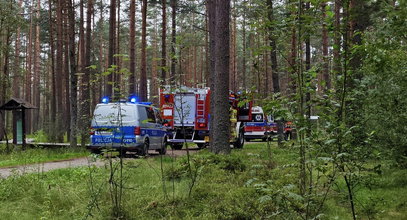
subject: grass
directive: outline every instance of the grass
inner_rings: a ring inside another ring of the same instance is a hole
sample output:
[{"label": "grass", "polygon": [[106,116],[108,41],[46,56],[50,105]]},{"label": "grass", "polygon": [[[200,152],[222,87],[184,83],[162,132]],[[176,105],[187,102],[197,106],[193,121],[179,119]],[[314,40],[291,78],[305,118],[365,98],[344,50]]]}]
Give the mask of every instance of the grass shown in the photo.
[{"label": "grass", "polygon": [[[47,148],[30,148],[23,151],[23,150],[17,148],[10,153],[5,153],[0,154],[0,167],[6,167],[39,163],[52,161],[63,160],[81,157],[90,155],[86,149],[80,148],[57,148],[53,149]],[[0,146],[3,152],[5,152],[5,146]]]},{"label": "grass", "polygon": [[[272,159],[267,157],[266,145],[262,143],[246,144],[243,150],[233,150],[229,156],[213,155],[205,149],[191,156],[192,170],[198,172],[198,179],[190,197],[188,195],[189,181],[185,156],[173,159],[168,156],[163,157],[165,180],[165,195],[160,167],[160,156],[146,159],[133,159],[125,161],[123,173],[124,190],[123,197],[123,216],[128,219],[298,219],[300,211],[286,205],[288,200],[296,201],[298,169],[296,165],[298,148],[278,148],[272,144]],[[112,219],[112,207],[109,183],[110,175],[108,167],[84,167],[80,168],[62,169],[44,173],[37,173],[20,176],[14,176],[0,180],[0,216],[5,219]],[[403,219],[407,214],[406,206],[407,198],[404,198],[407,192],[407,171],[386,166],[381,174],[371,176],[371,185],[361,185],[356,195],[359,201],[357,205],[358,217],[362,219]],[[339,188],[333,189],[323,210],[322,219],[350,219],[348,204],[342,191],[340,178],[336,184]],[[97,203],[92,203],[92,198],[96,198]]]}]

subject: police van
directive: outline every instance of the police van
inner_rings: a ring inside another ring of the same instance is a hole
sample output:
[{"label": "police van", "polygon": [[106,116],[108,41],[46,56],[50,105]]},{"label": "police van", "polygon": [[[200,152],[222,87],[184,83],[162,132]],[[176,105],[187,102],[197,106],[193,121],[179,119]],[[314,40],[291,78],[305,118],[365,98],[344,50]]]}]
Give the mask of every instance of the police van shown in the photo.
[{"label": "police van", "polygon": [[135,152],[139,155],[146,156],[149,150],[155,150],[161,154],[166,154],[167,137],[167,133],[162,121],[159,110],[148,103],[137,102],[135,97],[131,97],[128,101],[110,102],[108,97],[104,97],[101,103],[96,105],[91,124],[90,139],[91,143],[87,148],[94,153],[100,153],[103,148],[116,149],[123,155],[127,152]]}]

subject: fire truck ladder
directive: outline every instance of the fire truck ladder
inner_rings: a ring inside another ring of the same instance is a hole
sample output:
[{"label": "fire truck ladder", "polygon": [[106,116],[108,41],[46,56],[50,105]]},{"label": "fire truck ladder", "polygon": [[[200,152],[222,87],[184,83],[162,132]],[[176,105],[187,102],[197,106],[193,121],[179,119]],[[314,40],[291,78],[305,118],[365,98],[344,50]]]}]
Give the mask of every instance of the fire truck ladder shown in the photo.
[{"label": "fire truck ladder", "polygon": [[205,97],[206,99],[205,95],[201,94],[199,96],[198,94],[197,107],[197,118],[204,118],[205,114]]}]

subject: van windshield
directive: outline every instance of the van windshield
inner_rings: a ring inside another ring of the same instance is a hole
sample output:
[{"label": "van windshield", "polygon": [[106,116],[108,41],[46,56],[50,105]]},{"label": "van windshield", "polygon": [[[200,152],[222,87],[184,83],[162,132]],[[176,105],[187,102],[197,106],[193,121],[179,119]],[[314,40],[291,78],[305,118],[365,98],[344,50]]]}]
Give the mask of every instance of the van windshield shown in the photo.
[{"label": "van windshield", "polygon": [[[94,126],[107,126],[112,125],[127,124],[136,121],[134,109],[135,110],[134,106],[130,106],[125,104],[110,104],[108,105],[100,105],[96,106],[96,108],[94,112],[93,121]],[[119,109],[121,110],[119,115]]]}]

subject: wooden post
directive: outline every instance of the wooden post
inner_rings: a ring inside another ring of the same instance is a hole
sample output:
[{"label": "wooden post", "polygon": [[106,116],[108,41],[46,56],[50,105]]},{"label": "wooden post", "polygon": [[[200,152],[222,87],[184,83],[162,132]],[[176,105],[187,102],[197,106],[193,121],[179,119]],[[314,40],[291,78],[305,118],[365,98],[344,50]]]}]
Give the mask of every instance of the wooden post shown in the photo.
[{"label": "wooden post", "polygon": [[24,150],[26,146],[25,135],[26,130],[25,123],[25,110],[26,109],[22,108],[22,147]]}]

